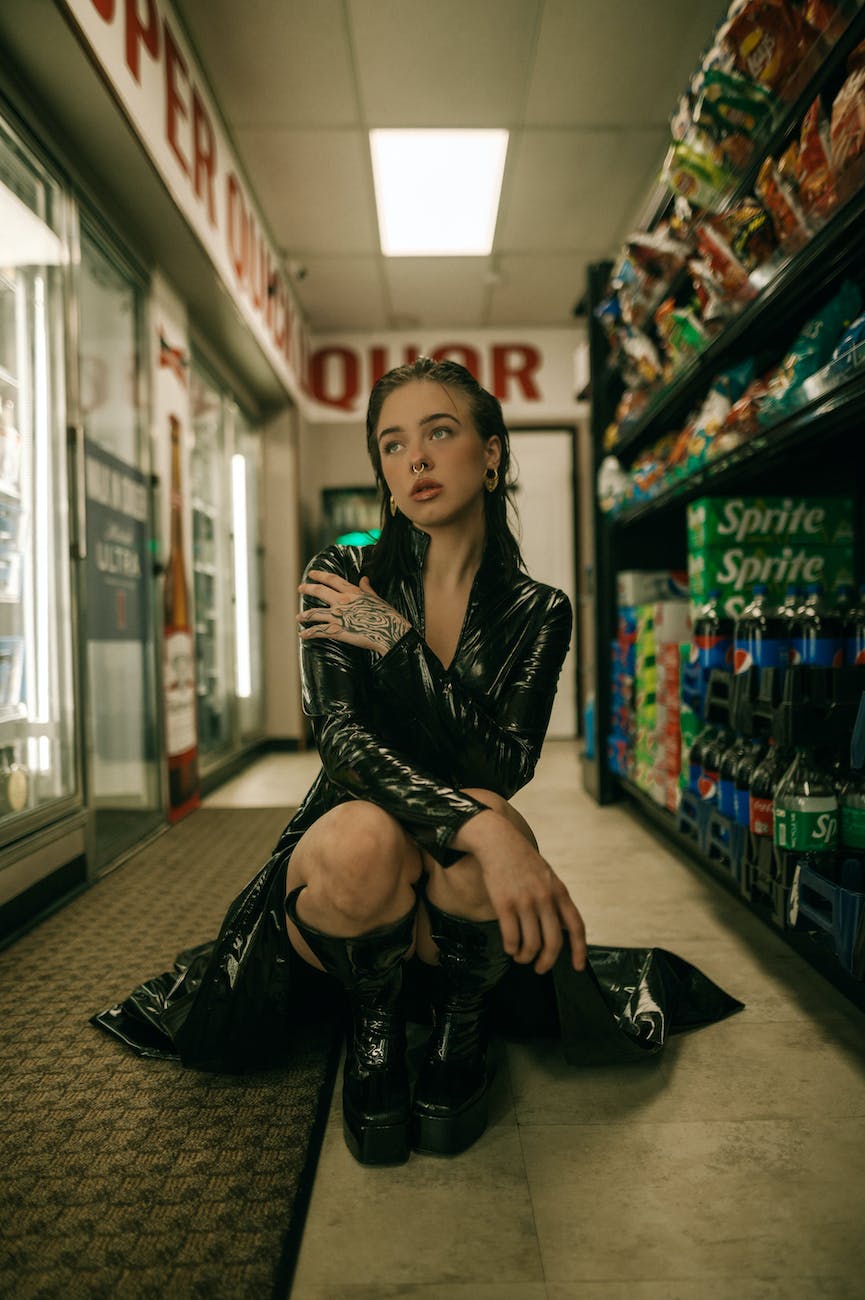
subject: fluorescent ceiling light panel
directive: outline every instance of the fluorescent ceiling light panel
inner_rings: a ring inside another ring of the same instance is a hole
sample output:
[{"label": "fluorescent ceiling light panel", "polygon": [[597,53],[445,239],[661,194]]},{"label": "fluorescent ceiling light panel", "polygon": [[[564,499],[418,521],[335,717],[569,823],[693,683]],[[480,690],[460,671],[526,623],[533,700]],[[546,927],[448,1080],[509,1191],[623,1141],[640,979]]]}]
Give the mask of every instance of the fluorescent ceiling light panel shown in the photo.
[{"label": "fluorescent ceiling light panel", "polygon": [[370,138],[381,248],[385,256],[486,256],[492,249],[508,140],[507,130],[378,129],[370,131]]}]

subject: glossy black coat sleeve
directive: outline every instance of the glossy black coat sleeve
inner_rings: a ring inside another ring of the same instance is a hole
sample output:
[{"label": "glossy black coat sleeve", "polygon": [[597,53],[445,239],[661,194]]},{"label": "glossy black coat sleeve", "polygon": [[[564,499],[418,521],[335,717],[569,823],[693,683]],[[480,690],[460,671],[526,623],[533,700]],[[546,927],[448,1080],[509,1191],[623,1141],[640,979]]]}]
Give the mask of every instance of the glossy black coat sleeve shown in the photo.
[{"label": "glossy black coat sleeve", "polygon": [[[333,785],[352,797],[370,801],[394,816],[413,838],[445,866],[462,856],[447,847],[464,822],[485,809],[483,804],[461,793],[431,772],[422,770],[406,755],[387,745],[368,722],[373,713],[369,696],[372,653],[328,639],[301,643],[301,673],[304,712],[311,718],[313,732],[326,775]],[[330,549],[318,555],[308,568],[326,569],[356,582],[341,553]],[[312,598],[304,597],[304,609],[321,603]]]},{"label": "glossy black coat sleeve", "polygon": [[[505,655],[492,693],[474,693],[454,672],[447,670],[414,629],[408,633],[373,666],[374,688],[387,692],[395,707],[410,711],[428,744],[451,757],[451,767],[466,774],[465,784],[492,789],[508,799],[529,781],[534,772],[548,725],[560,672],[570,641],[572,618],[570,603],[564,593],[547,588],[548,598],[540,604],[535,596],[533,608],[512,607],[501,620],[522,619],[525,632]],[[496,636],[496,628],[488,628],[488,636]]]}]

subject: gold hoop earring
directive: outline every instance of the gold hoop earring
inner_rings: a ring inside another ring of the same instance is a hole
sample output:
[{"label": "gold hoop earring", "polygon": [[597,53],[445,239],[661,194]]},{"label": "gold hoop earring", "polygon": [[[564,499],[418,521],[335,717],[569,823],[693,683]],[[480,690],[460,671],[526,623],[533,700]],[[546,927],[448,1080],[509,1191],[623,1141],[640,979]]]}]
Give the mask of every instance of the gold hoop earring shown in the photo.
[{"label": "gold hoop earring", "polygon": [[398,511],[398,507],[393,495],[391,493],[389,500],[389,508],[391,516],[395,517]]},{"label": "gold hoop earring", "polygon": [[493,493],[497,488],[499,480],[498,470],[494,467],[489,467],[485,474],[484,486],[489,493]]}]

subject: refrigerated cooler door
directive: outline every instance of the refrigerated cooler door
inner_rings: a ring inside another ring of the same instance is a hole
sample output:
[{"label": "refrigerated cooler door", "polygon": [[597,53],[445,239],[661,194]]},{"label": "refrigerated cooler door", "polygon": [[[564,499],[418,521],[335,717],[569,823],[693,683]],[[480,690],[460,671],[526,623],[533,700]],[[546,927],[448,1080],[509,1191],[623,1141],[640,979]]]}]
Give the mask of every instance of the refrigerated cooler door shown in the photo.
[{"label": "refrigerated cooler door", "polygon": [[86,588],[83,623],[87,643],[89,768],[97,866],[104,867],[162,822],[157,734],[148,476],[149,454],[140,389],[140,289],[86,229],[82,232],[79,307],[80,402],[85,435],[87,533]]},{"label": "refrigerated cooler door", "polygon": [[0,122],[0,846],[75,804],[79,789],[73,681],[64,383],[64,265],[68,257],[62,235],[60,190]]},{"label": "refrigerated cooler door", "polygon": [[194,602],[199,754],[203,772],[232,749],[235,729],[230,486],[226,444],[225,403],[220,392],[194,364],[191,368],[191,399],[193,438],[190,467],[192,495]]}]

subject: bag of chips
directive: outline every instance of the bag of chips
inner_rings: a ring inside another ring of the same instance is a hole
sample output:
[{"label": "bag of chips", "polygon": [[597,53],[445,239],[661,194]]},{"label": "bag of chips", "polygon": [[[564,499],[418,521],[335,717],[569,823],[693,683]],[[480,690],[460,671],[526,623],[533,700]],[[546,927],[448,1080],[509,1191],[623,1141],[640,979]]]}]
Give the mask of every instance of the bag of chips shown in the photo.
[{"label": "bag of chips", "polygon": [[758,195],[764,208],[771,217],[778,245],[786,252],[793,253],[802,248],[811,236],[809,224],[796,195],[795,187],[783,178],[780,170],[774,159],[768,157],[761,166],[755,186]]},{"label": "bag of chips", "polygon": [[733,51],[737,68],[746,77],[773,91],[777,91],[800,61],[801,55],[802,32],[795,11],[781,0],[747,0],[731,18],[725,40]]},{"label": "bag of chips", "polygon": [[833,352],[830,363],[833,373],[840,374],[859,366],[865,364],[865,315],[860,315],[848,328],[842,336]]},{"label": "bag of chips", "polygon": [[853,71],[844,82],[833,103],[831,116],[830,137],[831,159],[836,175],[840,176],[849,167],[865,152],[865,66]]},{"label": "bag of chips", "polygon": [[836,207],[838,202],[835,172],[832,161],[829,127],[818,95],[807,111],[802,123],[796,173],[799,197],[807,214],[819,220],[826,220]]},{"label": "bag of chips", "polygon": [[674,142],[667,154],[661,172],[661,180],[674,192],[700,207],[712,211],[716,211],[735,186],[736,177],[726,164],[718,146],[703,133],[695,131],[685,141]]}]

